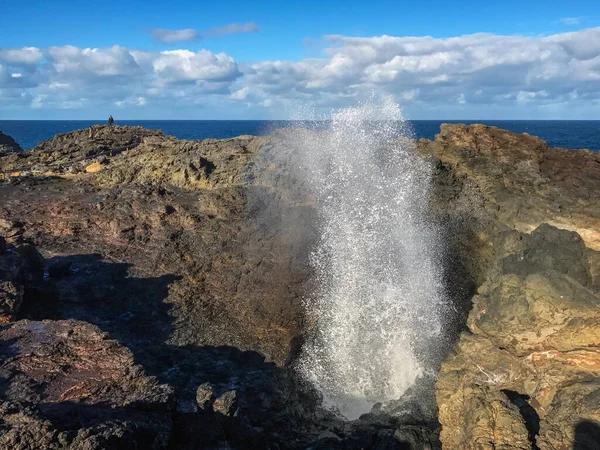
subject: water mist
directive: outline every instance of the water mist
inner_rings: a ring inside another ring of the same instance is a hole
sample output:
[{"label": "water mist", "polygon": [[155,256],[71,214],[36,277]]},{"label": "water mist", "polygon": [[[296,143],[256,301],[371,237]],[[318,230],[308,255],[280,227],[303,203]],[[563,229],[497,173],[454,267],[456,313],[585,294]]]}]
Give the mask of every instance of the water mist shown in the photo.
[{"label": "water mist", "polygon": [[443,300],[440,271],[436,266],[435,250],[439,235],[425,220],[431,173],[429,165],[416,155],[410,127],[402,118],[400,108],[391,99],[335,111],[324,130],[322,125],[309,132],[292,134],[295,165],[313,191],[319,219],[320,239],[310,258],[317,280],[317,289],[306,301],[307,314],[314,327],[299,359],[298,369],[323,395],[325,404],[351,420],[370,410],[374,403],[397,399],[427,370],[429,351],[440,337]]}]

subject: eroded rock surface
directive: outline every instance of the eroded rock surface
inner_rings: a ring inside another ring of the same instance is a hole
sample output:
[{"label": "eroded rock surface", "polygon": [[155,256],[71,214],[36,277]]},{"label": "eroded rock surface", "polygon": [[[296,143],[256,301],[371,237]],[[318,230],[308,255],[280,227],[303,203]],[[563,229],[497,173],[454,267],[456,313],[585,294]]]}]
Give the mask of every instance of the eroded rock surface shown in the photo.
[{"label": "eroded rock surface", "polygon": [[55,449],[79,448],[83,449],[132,448],[160,449],[168,446],[172,428],[170,409],[170,388],[145,375],[143,369],[135,365],[132,353],[94,326],[83,322],[71,320],[51,321],[22,321],[0,327],[0,353],[2,362],[0,368],[0,447],[7,449],[30,449],[34,448]]},{"label": "eroded rock surface", "polygon": [[600,230],[600,197],[594,194],[600,190],[600,158],[591,152],[550,149],[538,138],[483,126],[444,125],[435,142],[422,141],[418,144],[423,153],[436,156],[438,163],[438,197],[433,200],[433,209],[448,221],[455,251],[461,258],[460,266],[477,287],[476,294],[464,310],[468,312],[467,327],[442,365],[436,388],[442,442],[445,449],[561,449],[598,448],[599,442],[594,440],[600,428],[600,300],[598,239]]},{"label": "eroded rock surface", "polygon": [[[393,421],[386,411],[349,423],[319,408],[318,394],[298,381],[288,365],[298,351],[303,328],[302,296],[309,280],[308,253],[315,235],[312,205],[300,186],[291,181],[283,160],[265,162],[265,155],[279,150],[277,143],[250,136],[227,140],[179,141],[155,131],[129,127],[97,128],[92,139],[87,129],[55,137],[21,156],[10,155],[0,160],[0,168],[10,176],[0,187],[0,231],[10,246],[35,245],[45,258],[43,276],[25,288],[21,317],[47,324],[78,323],[93,324],[131,355],[144,374],[172,392],[160,413],[167,425],[146,436],[156,448],[188,449],[207,448],[405,448],[411,442],[415,449],[436,448],[437,436],[431,416]],[[45,427],[44,438],[57,448],[88,448],[88,442],[72,436],[98,436],[101,447],[112,438],[129,448],[132,438],[148,443],[115,425],[109,413],[96,421],[68,422],[70,440],[63,440],[58,419]],[[31,442],[30,435],[40,433],[38,424],[47,420],[36,396],[31,402],[33,420],[9,424],[2,430],[13,439]],[[3,399],[8,406],[21,400],[8,389]],[[102,401],[116,403],[110,389]],[[17,385],[15,376],[7,379],[7,386]],[[80,374],[82,383],[94,373]],[[143,415],[140,430],[150,421]]]},{"label": "eroded rock surface", "polygon": [[[247,136],[226,140],[180,141],[155,130],[101,126],[54,137],[27,152],[0,156],[0,265],[1,295],[4,321],[23,319],[0,327],[1,375],[0,437],[11,448],[29,448],[36,441],[48,448],[341,448],[439,449],[436,405],[428,402],[431,386],[415,386],[399,401],[377,406],[358,420],[349,423],[320,408],[318,394],[298,381],[290,368],[307,327],[301,303],[312,282],[307,256],[316,237],[312,198],[290,171],[283,130],[265,139]],[[444,125],[436,141],[419,141],[418,150],[436,165],[432,217],[446,227],[445,282],[456,313],[439,352],[454,348],[444,361],[435,389],[445,449],[531,449],[594,448],[600,418],[599,343],[600,234],[600,161],[595,153],[547,148],[541,139],[484,126]]]},{"label": "eroded rock surface", "polygon": [[[234,345],[241,349],[258,351],[282,365],[293,354],[300,331],[301,317],[301,285],[308,275],[306,262],[310,232],[301,199],[283,204],[278,199],[285,195],[284,188],[265,178],[263,183],[251,182],[255,177],[253,166],[262,138],[245,137],[228,140],[180,141],[156,131],[133,127],[99,127],[93,139],[83,130],[56,137],[19,156],[11,155],[0,160],[0,168],[14,175],[0,187],[1,206],[0,216],[9,229],[5,233],[9,241],[27,240],[33,242],[47,258],[63,258],[63,264],[77,263],[77,255],[99,255],[102,260],[127,265],[118,277],[104,274],[103,269],[82,261],[82,269],[57,282],[57,302],[52,305],[56,317],[71,317],[98,323],[104,313],[111,317],[109,327],[119,330],[129,328],[127,322],[138,319],[116,317],[110,308],[103,308],[100,315],[95,303],[83,302],[75,309],[70,303],[71,295],[61,292],[76,284],[97,292],[90,296],[100,303],[147,302],[148,313],[158,304],[169,317],[163,321],[170,329],[161,336],[179,345]],[[118,302],[108,286],[129,275],[143,278],[164,276],[165,282],[150,302],[114,289],[129,300]],[[282,216],[298,218],[293,230],[284,226]],[[84,171],[93,161],[102,165],[100,170]],[[48,311],[40,311],[34,318],[47,316]],[[102,286],[93,279],[105,279]]]}]

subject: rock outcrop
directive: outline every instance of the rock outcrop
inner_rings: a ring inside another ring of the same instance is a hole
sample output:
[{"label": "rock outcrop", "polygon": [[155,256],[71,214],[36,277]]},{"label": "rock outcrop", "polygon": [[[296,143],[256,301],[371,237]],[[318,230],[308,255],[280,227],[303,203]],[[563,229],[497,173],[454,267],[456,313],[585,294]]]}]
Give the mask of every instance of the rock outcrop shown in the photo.
[{"label": "rock outcrop", "polygon": [[43,259],[33,247],[25,244],[16,247],[12,245],[7,245],[5,238],[0,235],[0,324],[8,323],[14,319],[19,311],[24,297],[26,286],[29,287],[41,280],[43,273]]},{"label": "rock outcrop", "polygon": [[455,234],[454,249],[477,290],[476,294],[463,310],[468,313],[467,327],[442,365],[436,387],[442,443],[445,449],[550,449],[597,448],[600,401],[600,254],[598,246],[600,229],[600,197],[594,194],[600,189],[600,158],[591,152],[550,149],[538,138],[483,126],[444,125],[435,142],[419,142],[421,152],[436,157],[438,166],[438,197],[433,200],[433,209],[451,224],[450,231]]},{"label": "rock outcrop", "polygon": [[[494,127],[479,125],[459,125],[443,124],[435,141],[419,140],[419,149],[423,154],[432,155],[440,161],[440,168],[450,173],[452,178],[445,183],[449,192],[438,196],[436,200],[442,202],[450,199],[459,192],[472,193],[471,199],[484,209],[486,217],[522,232],[531,232],[542,223],[548,223],[559,228],[575,231],[583,238],[589,248],[600,250],[600,196],[596,195],[600,180],[600,155],[587,150],[575,151],[548,147],[544,140],[525,134],[517,134]],[[464,204],[463,210],[476,206]]]},{"label": "rock outcrop", "polygon": [[14,139],[10,136],[5,134],[0,131],[0,157],[7,155],[11,153],[18,152],[22,151],[22,149]]},{"label": "rock outcrop", "polygon": [[164,136],[160,130],[151,130],[141,127],[95,126],[88,130],[80,130],[64,134],[58,134],[53,138],[42,142],[26,152],[14,153],[3,159],[0,164],[0,170],[11,176],[43,175],[47,176],[56,175],[74,174],[94,171],[89,169],[91,165],[96,164],[102,165],[111,157],[139,145],[144,138],[150,136]]},{"label": "rock outcrop", "polygon": [[[133,127],[100,127],[92,140],[85,130],[57,136],[18,156],[10,155],[0,160],[0,168],[13,176],[0,189],[2,201],[0,215],[6,223],[16,224],[10,233],[32,242],[48,257],[56,256],[75,263],[74,254],[87,255],[100,254],[105,261],[127,265],[133,276],[169,279],[155,295],[157,304],[168,311],[173,320],[167,320],[171,341],[180,345],[234,345],[241,349],[258,351],[282,365],[292,356],[300,333],[301,315],[301,284],[308,277],[306,234],[298,231],[309,219],[300,217],[306,209],[301,198],[280,205],[283,187],[272,185],[273,180],[256,181],[253,166],[262,138],[245,137],[228,140],[180,141],[156,131]],[[90,290],[102,280],[113,284],[121,282],[97,271],[105,269],[85,263],[85,269],[57,281],[60,299],[54,307],[73,317],[72,306],[61,289],[76,282]],[[95,303],[81,305],[77,318],[95,323],[98,318]],[[114,299],[114,294],[99,285],[96,300]],[[287,229],[280,218],[284,216],[299,218],[294,230]],[[111,325],[116,329],[128,328],[128,324],[119,319]],[[101,170],[84,170],[92,164],[100,164]],[[105,312],[113,318],[114,314],[108,307]]]},{"label": "rock outcrop", "polygon": [[53,449],[79,448],[83,449],[134,448],[160,449],[167,446],[172,434],[170,388],[145,375],[142,369],[135,365],[132,353],[92,325],[74,320],[52,321],[32,321],[24,320],[0,328],[1,381],[0,388],[3,400],[0,404],[0,444],[2,448],[15,450],[36,448]]},{"label": "rock outcrop", "polygon": [[[157,132],[117,126],[113,130],[98,128],[93,141],[84,130],[56,137],[19,156],[10,155],[0,160],[0,168],[11,175],[0,187],[0,232],[11,246],[35,244],[44,257],[44,277],[25,294],[20,316],[34,322],[17,322],[14,326],[43,321],[52,328],[64,323],[93,324],[132,355],[145,374],[171,390],[169,401],[158,406],[166,424],[139,442],[161,448],[193,449],[232,446],[239,448],[357,448],[369,447],[404,448],[406,441],[435,448],[438,435],[420,419],[393,420],[385,413],[350,424],[318,408],[319,395],[299,382],[288,365],[300,346],[303,323],[302,296],[309,278],[308,254],[314,234],[311,205],[299,187],[289,184],[284,166],[262,163],[259,153],[278,150],[262,138],[244,137],[228,140],[180,141]],[[142,438],[114,425],[108,417],[78,424],[68,422],[70,437],[48,443],[49,448],[88,448],[88,442],[72,437],[103,434],[96,439],[100,446],[112,439],[128,447],[132,440]],[[29,436],[38,433],[38,422],[50,420],[36,409],[37,397],[26,408],[34,408],[29,424],[12,422],[1,431],[16,441],[31,442]],[[112,390],[101,401],[129,412]],[[131,419],[131,429],[144,430],[154,417],[141,416],[139,426]],[[60,422],[56,418],[47,429],[52,436],[60,435]],[[10,406],[19,400],[7,389],[1,400]],[[82,384],[95,369],[80,375]],[[6,382],[9,387],[16,383],[14,376]],[[59,409],[70,407],[57,400]],[[165,433],[170,433],[168,444],[164,444]],[[12,341],[1,344],[10,350]],[[131,436],[119,441],[115,435]]]},{"label": "rock outcrop", "polygon": [[[437,413],[430,386],[415,386],[399,401],[375,406],[372,412],[351,423],[319,408],[319,395],[296,379],[291,367],[309,324],[303,315],[302,298],[313,282],[307,256],[316,237],[314,208],[305,188],[291,176],[283,143],[288,129],[263,138],[247,136],[225,140],[182,141],[142,127],[97,127],[57,136],[28,151],[0,155],[0,251],[0,354],[0,442],[7,448],[178,448],[341,448],[439,449]],[[480,125],[444,125],[435,141],[419,140],[417,149],[435,165],[432,217],[446,228],[445,276],[447,293],[456,310],[440,352],[453,348],[443,361],[435,389],[444,449],[531,449],[594,448],[600,417],[600,196],[600,158],[591,152],[550,149],[540,139]]]}]

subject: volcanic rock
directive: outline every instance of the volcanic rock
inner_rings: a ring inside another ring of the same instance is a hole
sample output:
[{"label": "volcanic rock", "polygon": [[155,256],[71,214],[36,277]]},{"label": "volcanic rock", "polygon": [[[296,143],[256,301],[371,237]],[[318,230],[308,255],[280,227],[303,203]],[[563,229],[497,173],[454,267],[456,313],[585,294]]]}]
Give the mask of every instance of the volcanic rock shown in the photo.
[{"label": "volcanic rock", "polygon": [[460,255],[459,272],[469,277],[476,290],[471,305],[469,292],[464,292],[462,310],[468,315],[467,326],[442,364],[436,387],[443,449],[538,449],[579,448],[577,442],[589,442],[600,421],[600,398],[595,394],[600,387],[600,293],[598,281],[599,263],[600,197],[592,194],[600,189],[600,158],[592,152],[550,149],[540,139],[480,125],[444,125],[435,141],[419,141],[420,152],[437,160],[437,196],[432,199],[432,211],[449,224],[449,240],[456,255]]},{"label": "volcanic rock", "polygon": [[528,233],[544,222],[560,228],[578,232],[589,248],[600,250],[600,196],[596,195],[600,180],[600,155],[586,150],[568,150],[548,147],[542,139],[526,134],[518,134],[497,128],[483,125],[465,125],[443,124],[434,142],[422,139],[418,143],[420,153],[437,158],[440,168],[449,172],[451,179],[440,180],[445,187],[436,197],[436,201],[452,200],[452,196],[462,193],[462,204],[458,205],[456,201],[436,204],[441,209],[460,206],[471,215],[479,213],[512,229]]},{"label": "volcanic rock", "polygon": [[5,134],[0,131],[0,157],[4,156],[10,153],[23,151],[22,149],[14,139],[10,136]]},{"label": "volcanic rock", "polygon": [[144,374],[141,367],[134,365],[133,354],[93,325],[73,320],[49,321],[23,321],[0,327],[0,352],[3,361],[0,370],[1,401],[0,406],[0,445],[7,449],[28,449],[33,448],[66,449],[146,448],[153,449],[166,448],[171,435],[170,402],[171,389]]},{"label": "volcanic rock", "polygon": [[[24,300],[20,316],[35,320],[77,320],[93,324],[132,353],[137,364],[174,392],[168,445],[172,448],[221,448],[224,440],[249,449],[285,445],[303,449],[322,429],[312,430],[317,395],[298,386],[290,369],[281,369],[297,351],[301,329],[303,284],[308,277],[309,215],[302,212],[309,210],[302,198],[287,192],[277,166],[260,173],[253,167],[264,139],[247,137],[228,140],[179,141],[156,131],[114,126],[112,131],[99,127],[92,143],[85,131],[73,132],[45,142],[18,158],[11,155],[0,159],[0,167],[13,175],[0,186],[0,232],[16,245],[35,244],[45,258],[46,276]],[[204,409],[197,407],[197,388],[208,383],[215,392]],[[93,160],[104,166],[100,172],[83,171]],[[82,381],[93,376],[93,370],[81,375]]]},{"label": "volcanic rock", "polygon": [[10,245],[7,246],[5,239],[0,235],[0,324],[7,323],[14,320],[21,306],[26,288],[41,280],[43,269],[43,260],[36,250],[30,246],[26,245],[21,245],[17,247]]},{"label": "volcanic rock", "polygon": [[[304,315],[302,298],[313,289],[308,255],[317,237],[313,200],[290,168],[285,129],[265,138],[246,136],[224,140],[181,141],[157,131],[134,127],[97,127],[56,136],[28,151],[0,156],[0,200],[0,282],[6,282],[6,320],[25,319],[0,328],[3,363],[1,374],[0,440],[8,449],[39,445],[49,448],[309,448],[344,448],[437,449],[439,428],[430,385],[409,391],[397,401],[375,406],[372,412],[351,423],[320,407],[320,395],[297,380],[292,365],[310,324]],[[430,213],[445,231],[444,280],[454,315],[444,331],[448,338],[437,348],[441,369],[435,389],[444,449],[572,449],[576,443],[596,442],[600,393],[599,291],[600,283],[600,175],[600,158],[591,152],[551,149],[540,139],[481,125],[444,125],[434,141],[420,140],[417,149],[435,167]]]},{"label": "volcanic rock", "polygon": [[[105,322],[104,314],[110,317],[108,328],[118,330],[129,328],[124,309],[107,305],[136,303],[152,310],[145,299],[117,287],[123,278],[101,273],[106,266],[82,255],[101,255],[101,259],[124,265],[132,275],[170,278],[153,302],[175,319],[169,322],[171,342],[181,345],[234,345],[242,349],[259,351],[282,365],[291,358],[300,335],[302,285],[309,273],[307,262],[310,238],[310,209],[303,200],[286,193],[282,175],[273,167],[257,174],[255,166],[258,151],[265,141],[261,138],[243,137],[227,140],[179,141],[160,132],[136,127],[98,127],[92,140],[84,130],[56,136],[18,157],[11,155],[0,159],[0,168],[14,175],[10,182],[0,186],[0,225],[7,223],[7,233],[32,242],[48,257],[52,257],[50,275],[55,278],[57,258],[74,273],[72,277],[64,277],[57,281],[58,301],[51,305],[56,317],[73,317],[95,323]],[[104,158],[102,171],[87,174],[83,169],[100,155]],[[86,291],[91,303],[79,300],[76,316],[70,299],[80,296],[78,291]],[[40,311],[34,318],[48,317],[48,311]],[[98,304],[107,306],[99,312]]]}]

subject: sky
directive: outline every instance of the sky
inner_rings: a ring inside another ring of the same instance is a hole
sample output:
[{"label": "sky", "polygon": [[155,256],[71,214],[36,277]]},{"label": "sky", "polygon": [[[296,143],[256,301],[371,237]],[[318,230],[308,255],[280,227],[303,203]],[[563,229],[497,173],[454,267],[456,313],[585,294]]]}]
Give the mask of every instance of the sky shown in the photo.
[{"label": "sky", "polygon": [[583,0],[421,1],[308,0],[298,1],[158,1],[0,0],[0,119],[101,119],[111,114],[118,119],[298,119],[326,115],[333,109],[353,106],[378,92],[394,97],[408,119],[600,119],[600,2]]}]

